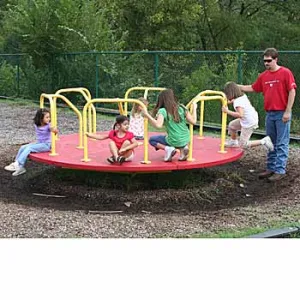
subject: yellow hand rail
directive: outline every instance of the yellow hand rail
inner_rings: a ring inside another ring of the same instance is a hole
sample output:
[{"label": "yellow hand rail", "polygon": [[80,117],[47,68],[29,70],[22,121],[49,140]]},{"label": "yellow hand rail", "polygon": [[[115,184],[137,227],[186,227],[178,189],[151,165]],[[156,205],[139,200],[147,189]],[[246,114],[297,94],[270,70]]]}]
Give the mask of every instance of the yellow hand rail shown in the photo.
[{"label": "yellow hand rail", "polygon": [[[105,98],[99,98],[97,99],[93,99],[85,104],[84,108],[83,109],[83,132],[86,133],[87,131],[87,111],[92,104],[97,103],[115,103],[122,104],[128,102],[132,103],[136,103],[146,110],[146,106],[145,105],[142,101],[135,99],[121,99],[117,98],[113,99]],[[148,118],[144,118],[144,140],[147,141],[147,142],[144,143],[144,160],[140,163],[148,164],[152,163],[150,162],[148,156]],[[90,160],[88,156],[88,142],[86,134],[84,134],[83,139],[84,156],[82,160],[82,161],[86,162],[90,161]]]},{"label": "yellow hand rail", "polygon": [[[52,126],[57,127],[57,104],[56,106],[57,99],[61,99],[62,100],[75,112],[78,117],[79,121],[79,144],[76,148],[83,149],[83,124],[82,115],[81,113],[76,107],[73,103],[64,96],[59,94],[46,94],[42,93],[40,97],[40,107],[43,108],[44,106],[44,100],[45,98],[49,99],[50,105],[51,118],[51,122]],[[57,155],[56,150],[56,140],[55,135],[51,137],[51,151],[50,155],[52,156]]]},{"label": "yellow hand rail", "polygon": [[[204,107],[204,101],[207,101],[216,100],[220,101],[222,106],[227,106],[227,99],[224,93],[217,91],[207,90],[200,93],[196,96],[187,104],[187,107],[191,112],[192,110],[193,103],[196,103],[201,102],[200,111],[200,119],[199,138],[203,139]],[[227,114],[223,112],[222,113],[221,138],[221,144],[219,153],[226,153],[225,148],[226,131],[227,119]],[[193,160],[192,155],[192,146],[189,147],[189,152],[188,161],[192,161]],[[190,125],[190,139],[192,142],[193,138],[193,125]],[[206,96],[210,94],[214,94],[214,96]]]},{"label": "yellow hand rail", "polygon": [[[50,108],[51,122],[51,126],[56,127],[57,127],[57,119],[55,118],[56,114],[56,109],[54,101],[52,98],[52,95],[46,94],[44,93],[40,95],[40,108],[44,108],[44,106],[45,98],[49,100]],[[56,136],[54,132],[51,132],[51,150],[49,155],[51,156],[55,156],[59,154],[56,153]]]},{"label": "yellow hand rail", "polygon": [[[161,91],[166,90],[166,88],[156,87],[132,87],[127,90],[125,94],[124,99],[126,99],[128,98],[130,93],[134,91],[141,90],[139,91],[144,91],[144,98],[147,99],[149,90],[150,91]],[[121,103],[119,105],[120,114],[127,115],[128,113],[128,106],[126,101],[124,104],[124,109]]]},{"label": "yellow hand rail", "polygon": [[[70,93],[78,92],[79,93],[83,96],[86,101],[87,102],[91,100],[91,95],[90,91],[86,88],[82,87],[77,87],[79,88],[66,88],[57,90],[55,94]],[[95,105],[92,105],[89,110],[88,119],[89,117],[89,130],[90,134],[91,132],[95,133],[96,131],[96,110],[94,106]]]}]

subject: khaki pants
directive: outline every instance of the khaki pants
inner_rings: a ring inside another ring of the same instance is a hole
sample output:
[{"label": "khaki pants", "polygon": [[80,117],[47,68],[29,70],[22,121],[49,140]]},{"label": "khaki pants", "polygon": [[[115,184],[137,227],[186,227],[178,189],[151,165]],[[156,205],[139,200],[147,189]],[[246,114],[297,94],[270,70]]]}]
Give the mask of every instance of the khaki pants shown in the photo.
[{"label": "khaki pants", "polygon": [[239,143],[240,147],[245,148],[247,148],[248,144],[249,141],[254,130],[258,128],[258,124],[256,124],[248,128],[245,128],[241,126],[240,119],[235,119],[231,121],[228,126],[228,134],[231,135],[231,133],[236,133],[239,131],[241,132],[240,135]]}]

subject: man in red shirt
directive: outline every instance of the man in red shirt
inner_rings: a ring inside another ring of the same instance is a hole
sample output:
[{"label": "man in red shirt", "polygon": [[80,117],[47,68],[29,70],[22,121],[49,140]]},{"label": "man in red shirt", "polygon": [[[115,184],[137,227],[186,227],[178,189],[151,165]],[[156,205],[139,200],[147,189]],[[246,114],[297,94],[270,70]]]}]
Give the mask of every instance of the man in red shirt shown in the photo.
[{"label": "man in red shirt", "polygon": [[296,92],[296,85],[294,77],[291,71],[287,68],[278,65],[278,51],[274,48],[269,48],[264,51],[263,57],[266,70],[258,76],[257,80],[251,85],[238,85],[245,92],[262,92],[264,96],[264,107],[266,111],[266,135],[269,135],[274,145],[274,151],[268,152],[267,165],[266,169],[263,173],[259,174],[259,179],[266,178],[272,182],[277,181],[286,176],[286,166],[288,158],[290,133],[290,128],[292,113],[292,108],[294,103]]}]

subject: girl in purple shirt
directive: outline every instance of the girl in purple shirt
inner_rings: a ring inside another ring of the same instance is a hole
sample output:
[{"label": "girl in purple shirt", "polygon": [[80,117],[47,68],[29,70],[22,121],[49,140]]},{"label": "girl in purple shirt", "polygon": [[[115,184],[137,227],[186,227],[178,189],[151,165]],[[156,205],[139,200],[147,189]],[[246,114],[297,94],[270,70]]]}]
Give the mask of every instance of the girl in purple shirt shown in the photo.
[{"label": "girl in purple shirt", "polygon": [[29,155],[31,152],[37,153],[46,152],[50,151],[51,147],[51,132],[57,134],[58,130],[54,127],[51,127],[50,122],[50,113],[48,109],[42,108],[43,109],[38,109],[34,118],[34,125],[37,139],[37,143],[32,143],[21,146],[16,157],[15,162],[12,163],[4,168],[5,170],[13,172],[12,175],[17,176],[22,174],[26,172],[26,170],[24,166]]}]

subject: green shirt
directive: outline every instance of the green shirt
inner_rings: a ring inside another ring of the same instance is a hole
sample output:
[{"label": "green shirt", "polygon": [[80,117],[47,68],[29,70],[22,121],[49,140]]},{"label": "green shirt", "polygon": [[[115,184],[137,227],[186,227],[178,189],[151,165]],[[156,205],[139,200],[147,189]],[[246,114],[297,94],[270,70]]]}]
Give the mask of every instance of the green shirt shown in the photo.
[{"label": "green shirt", "polygon": [[186,122],[186,108],[179,106],[178,111],[180,119],[181,120],[177,123],[173,120],[172,116],[168,114],[165,108],[160,108],[158,111],[157,115],[161,114],[164,118],[164,123],[167,133],[167,135],[166,140],[169,145],[174,147],[179,148],[186,146],[189,142],[190,140],[190,136],[188,128]]}]

